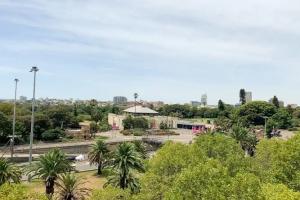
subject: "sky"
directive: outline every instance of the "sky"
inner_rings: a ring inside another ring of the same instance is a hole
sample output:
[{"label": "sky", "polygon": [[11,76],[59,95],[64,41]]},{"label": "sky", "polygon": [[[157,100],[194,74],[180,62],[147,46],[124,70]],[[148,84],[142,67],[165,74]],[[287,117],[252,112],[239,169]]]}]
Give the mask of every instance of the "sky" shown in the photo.
[{"label": "sky", "polygon": [[39,0],[0,0],[0,99],[14,98],[14,78],[20,79],[18,91],[18,96],[32,97],[33,74],[29,72],[31,66],[37,66],[40,70],[37,74],[37,97],[112,100],[113,96],[126,96],[129,100],[133,100],[133,93],[138,92],[140,99],[152,101],[161,100],[168,103],[184,103],[193,100],[200,100],[202,94],[207,93],[209,104],[216,104],[219,99],[232,104],[237,103],[239,99],[239,89],[244,88],[248,91],[252,91],[254,100],[268,100],[274,95],[288,103],[300,104],[300,0],[155,0]]}]

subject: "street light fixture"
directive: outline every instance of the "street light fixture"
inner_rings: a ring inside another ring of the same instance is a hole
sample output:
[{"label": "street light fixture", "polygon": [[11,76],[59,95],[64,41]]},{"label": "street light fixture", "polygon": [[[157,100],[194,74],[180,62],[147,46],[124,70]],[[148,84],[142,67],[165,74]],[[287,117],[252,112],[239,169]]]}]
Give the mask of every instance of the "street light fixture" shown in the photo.
[{"label": "street light fixture", "polygon": [[34,74],[33,92],[32,105],[32,109],[31,124],[30,141],[29,158],[29,165],[31,165],[32,161],[32,151],[33,139],[34,123],[34,119],[35,103],[35,94],[36,78],[36,72],[40,70],[35,66],[33,66],[30,71],[31,72],[35,73]]},{"label": "street light fixture", "polygon": [[14,79],[15,83],[15,89],[14,104],[13,119],[13,132],[10,144],[11,144],[11,158],[13,158],[14,150],[14,146],[15,132],[16,116],[16,109],[17,93],[17,88],[19,80],[20,79],[15,78],[17,79]]}]

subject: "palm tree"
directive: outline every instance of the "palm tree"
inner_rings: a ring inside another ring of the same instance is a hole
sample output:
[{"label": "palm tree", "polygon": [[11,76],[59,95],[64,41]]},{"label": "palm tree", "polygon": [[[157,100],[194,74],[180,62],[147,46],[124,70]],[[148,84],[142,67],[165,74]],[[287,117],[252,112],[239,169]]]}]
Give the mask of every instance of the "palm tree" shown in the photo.
[{"label": "palm tree", "polygon": [[37,162],[35,163],[29,168],[28,175],[31,175],[32,178],[35,177],[41,178],[45,181],[46,193],[48,196],[52,196],[54,192],[54,188],[55,182],[59,174],[71,171],[73,168],[71,165],[71,161],[67,160],[65,155],[61,150],[57,149],[54,149],[49,151],[49,152],[45,154],[40,156]]},{"label": "palm tree", "polygon": [[0,158],[0,186],[5,183],[8,182],[20,183],[21,178],[22,174],[20,168],[10,163],[5,159],[4,158]]},{"label": "palm tree", "polygon": [[137,140],[132,142],[133,143],[135,148],[138,153],[140,153],[142,159],[146,159],[147,157],[147,152],[146,147],[142,141],[140,141]]},{"label": "palm tree", "polygon": [[257,143],[257,139],[255,135],[250,132],[247,128],[243,127],[239,124],[233,126],[231,132],[230,131],[230,136],[236,140],[241,146],[241,147],[245,152],[246,156],[247,155],[251,154],[249,155],[253,156],[255,147]]},{"label": "palm tree", "polygon": [[83,180],[78,178],[80,177],[76,177],[74,173],[64,173],[66,174],[59,175],[58,178],[58,182],[55,184],[58,191],[55,196],[57,199],[62,200],[83,200],[90,196],[89,195],[90,190],[82,186],[86,183],[85,182],[80,180]]},{"label": "palm tree", "polygon": [[136,104],[137,102],[136,101],[138,97],[138,93],[134,93],[135,105],[135,115],[136,113]]},{"label": "palm tree", "polygon": [[132,188],[130,188],[133,192],[134,188],[130,186],[134,185],[137,181],[137,179],[133,177],[133,171],[144,172],[145,170],[142,161],[141,156],[136,150],[133,144],[124,142],[118,146],[115,152],[114,157],[112,161],[112,166],[116,171],[116,176],[108,178],[108,182],[106,185],[110,184],[116,186],[117,186],[123,189],[130,187]]},{"label": "palm tree", "polygon": [[106,163],[109,151],[106,144],[105,144],[103,140],[98,140],[94,145],[93,143],[91,150],[88,154],[88,157],[90,164],[97,164],[98,166],[98,170],[97,174],[100,175],[102,174],[102,170],[104,166]]}]

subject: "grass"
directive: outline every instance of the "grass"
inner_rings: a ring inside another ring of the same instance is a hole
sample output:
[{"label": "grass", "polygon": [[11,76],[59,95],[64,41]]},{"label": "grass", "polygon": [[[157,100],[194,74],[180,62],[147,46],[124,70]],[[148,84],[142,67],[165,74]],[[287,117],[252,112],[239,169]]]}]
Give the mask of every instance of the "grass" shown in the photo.
[{"label": "grass", "polygon": [[[97,189],[102,189],[107,180],[106,178],[102,176],[98,176],[96,171],[87,171],[89,172],[84,172],[76,173],[76,176],[81,177],[82,177],[84,183],[84,187],[85,187],[92,190]],[[36,179],[31,182],[30,183],[26,182],[23,184],[26,185],[31,192],[45,193],[45,186],[43,181],[41,180]]]}]

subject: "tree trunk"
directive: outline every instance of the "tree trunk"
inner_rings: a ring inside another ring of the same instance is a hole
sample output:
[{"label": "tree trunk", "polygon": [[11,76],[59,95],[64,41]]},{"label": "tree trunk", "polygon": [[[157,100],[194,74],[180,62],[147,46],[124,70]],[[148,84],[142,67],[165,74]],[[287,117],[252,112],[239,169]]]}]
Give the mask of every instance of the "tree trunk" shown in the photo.
[{"label": "tree trunk", "polygon": [[102,175],[102,163],[99,163],[98,166],[98,170],[97,174],[100,175]]},{"label": "tree trunk", "polygon": [[53,177],[48,177],[46,180],[46,192],[47,196],[52,196],[54,194],[54,190],[55,178]]}]

